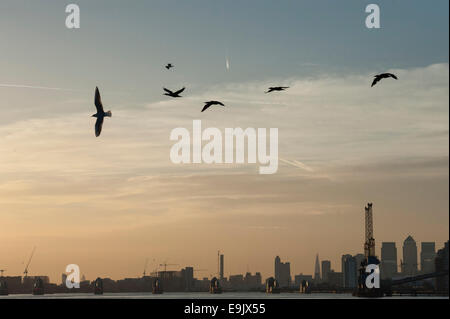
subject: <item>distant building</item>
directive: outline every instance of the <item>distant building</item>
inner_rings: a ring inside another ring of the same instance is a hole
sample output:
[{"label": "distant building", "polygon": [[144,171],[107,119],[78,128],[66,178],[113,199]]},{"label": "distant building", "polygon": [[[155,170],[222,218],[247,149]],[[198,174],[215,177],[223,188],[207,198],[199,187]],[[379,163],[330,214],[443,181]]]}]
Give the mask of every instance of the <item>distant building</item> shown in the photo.
[{"label": "distant building", "polygon": [[396,276],[398,267],[397,262],[397,250],[395,242],[383,242],[381,249],[381,264],[380,266],[381,278],[384,279],[392,278]]},{"label": "distant building", "polygon": [[[184,291],[185,289],[185,282],[186,278],[183,278],[183,272],[181,271],[158,271],[157,273],[156,271],[156,276],[159,280],[164,290],[165,291],[169,292],[180,291]],[[152,273],[152,277],[154,273]]]},{"label": "distant building", "polygon": [[290,263],[288,262],[282,263],[280,257],[276,255],[275,262],[275,278],[278,282],[281,288],[282,287],[289,287],[291,283],[290,267]]},{"label": "distant building", "polygon": [[336,272],[333,270],[331,270],[328,275],[328,284],[333,287],[342,287],[343,285],[343,273],[341,272]]},{"label": "distant building", "polygon": [[428,273],[433,273],[435,269],[435,259],[436,255],[435,246],[435,242],[422,242],[421,245],[421,252],[420,256],[421,264],[421,272],[425,274]]},{"label": "distant building", "polygon": [[253,275],[249,272],[247,272],[244,278],[244,282],[245,288],[249,289],[253,289],[260,288],[262,283],[262,281],[261,274],[258,272],[255,273],[255,275]]},{"label": "distant building", "polygon": [[316,283],[319,283],[321,278],[320,271],[319,256],[317,253],[315,263],[314,282]]},{"label": "distant building", "polygon": [[302,274],[296,275],[295,276],[295,283],[294,281],[295,287],[299,287],[303,281],[303,280],[309,283],[310,285],[313,281],[313,276],[311,275],[305,275],[301,273]]},{"label": "distant building", "polygon": [[2,278],[6,283],[10,292],[16,291],[20,291],[20,290],[22,287],[22,277],[20,276],[5,276],[7,277],[2,277]]},{"label": "distant building", "polygon": [[412,276],[417,274],[418,272],[417,246],[415,240],[410,236],[408,236],[405,240],[403,244],[403,252],[402,271],[402,275],[407,276]]},{"label": "distant building", "polygon": [[34,285],[34,284],[38,277],[39,278],[42,280],[45,285],[47,285],[51,282],[50,281],[48,276],[27,276],[22,278],[23,282],[22,283],[24,287],[28,289]]},{"label": "distant building", "polygon": [[435,282],[435,286],[437,291],[441,292],[445,292],[448,296],[449,290],[449,278],[448,274],[449,268],[449,241],[447,241],[442,249],[438,250],[435,260],[435,268],[436,272],[441,272],[445,271],[447,272],[447,276],[436,277]]},{"label": "distant building", "polygon": [[357,268],[358,270],[356,259],[351,255],[347,254],[342,256],[341,260],[342,264],[342,276],[343,278],[342,283],[343,287],[348,288],[356,288],[357,286]]},{"label": "distant building", "polygon": [[328,282],[328,274],[331,270],[331,261],[327,260],[323,260],[321,263],[322,271],[322,281],[326,283]]},{"label": "distant building", "polygon": [[244,276],[241,274],[237,275],[230,275],[229,278],[229,282],[232,289],[234,289],[241,290],[245,288],[244,281]]},{"label": "distant building", "polygon": [[282,259],[278,256],[275,257],[274,266],[274,276],[277,281],[279,278],[280,268],[281,260]]},{"label": "distant building", "polygon": [[44,284],[50,284],[50,280],[48,276],[43,276],[44,275],[40,276],[35,276],[33,277],[37,279],[38,277],[42,280]]},{"label": "distant building", "polygon": [[189,291],[191,291],[194,287],[194,268],[192,267],[185,267],[185,268],[181,270],[181,276],[183,280],[184,284],[184,290]]}]

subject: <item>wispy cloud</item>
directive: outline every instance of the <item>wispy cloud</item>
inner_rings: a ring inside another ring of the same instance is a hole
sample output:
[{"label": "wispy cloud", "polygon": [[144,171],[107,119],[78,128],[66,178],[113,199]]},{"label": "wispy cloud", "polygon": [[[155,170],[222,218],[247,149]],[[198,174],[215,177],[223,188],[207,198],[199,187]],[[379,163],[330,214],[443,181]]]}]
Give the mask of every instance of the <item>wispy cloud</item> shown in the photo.
[{"label": "wispy cloud", "polygon": [[68,91],[74,91],[81,92],[81,90],[77,90],[65,88],[52,87],[40,86],[31,85],[13,84],[4,84],[0,83],[0,87],[9,88],[21,88],[34,89],[49,90]]},{"label": "wispy cloud", "polygon": [[295,160],[288,160],[280,158],[280,161],[290,165],[304,170],[310,172],[314,172],[314,170],[310,167],[299,161]]}]

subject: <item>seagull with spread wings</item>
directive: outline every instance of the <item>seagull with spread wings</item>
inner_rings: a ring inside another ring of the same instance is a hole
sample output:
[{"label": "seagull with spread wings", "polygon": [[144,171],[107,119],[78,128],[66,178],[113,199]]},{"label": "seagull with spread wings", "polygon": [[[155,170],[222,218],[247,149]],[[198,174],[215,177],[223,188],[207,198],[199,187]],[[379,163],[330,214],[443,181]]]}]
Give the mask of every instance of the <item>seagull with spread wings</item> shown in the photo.
[{"label": "seagull with spread wings", "polygon": [[218,105],[225,106],[224,104],[218,101],[207,101],[209,102],[204,102],[205,104],[201,112],[203,112],[211,106],[214,105]]},{"label": "seagull with spread wings", "polygon": [[95,94],[95,101],[94,101],[97,111],[97,113],[92,115],[92,117],[96,117],[97,119],[95,125],[95,134],[97,138],[100,134],[101,134],[104,117],[111,117],[112,115],[111,111],[104,112],[103,104],[102,103],[101,98],[98,87],[96,87]]},{"label": "seagull with spread wings", "polygon": [[185,89],[185,87],[183,87],[183,88],[179,90],[174,92],[166,88],[162,88],[167,92],[162,95],[164,95],[176,98],[179,97],[183,97],[178,94],[182,93]]},{"label": "seagull with spread wings", "polygon": [[269,93],[275,91],[283,91],[288,88],[290,87],[269,87],[268,91],[264,92],[267,93]]},{"label": "seagull with spread wings", "polygon": [[397,76],[391,73],[384,73],[373,76],[375,77],[372,83],[371,87],[372,87],[376,84],[382,79],[392,77],[390,78],[398,79]]}]

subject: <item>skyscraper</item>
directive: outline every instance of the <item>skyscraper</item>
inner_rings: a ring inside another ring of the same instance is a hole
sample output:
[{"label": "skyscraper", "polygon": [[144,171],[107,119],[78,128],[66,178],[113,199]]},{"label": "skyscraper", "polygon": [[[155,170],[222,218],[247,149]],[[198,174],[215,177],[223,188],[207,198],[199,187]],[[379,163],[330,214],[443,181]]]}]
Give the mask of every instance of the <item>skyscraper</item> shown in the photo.
[{"label": "skyscraper", "polygon": [[281,260],[279,256],[277,256],[275,258],[274,273],[275,281],[276,279],[279,283],[280,272],[280,268]]},{"label": "skyscraper", "polygon": [[63,273],[62,276],[62,285],[65,286],[66,286],[66,284],[67,274]]},{"label": "skyscraper", "polygon": [[328,282],[328,275],[331,270],[331,261],[327,260],[323,260],[321,264],[322,266],[322,281],[324,282]]},{"label": "skyscraper", "polygon": [[421,264],[421,272],[425,274],[434,272],[435,268],[435,260],[434,260],[436,256],[435,246],[435,242],[422,242],[421,245],[421,252],[420,256]]},{"label": "skyscraper", "polygon": [[286,287],[290,286],[291,282],[290,269],[290,263],[288,262],[282,263],[280,257],[276,255],[275,262],[275,278],[278,282],[281,287]]},{"label": "skyscraper", "polygon": [[397,273],[397,251],[395,242],[383,242],[381,250],[381,268],[380,266],[381,278],[384,279],[393,278]]},{"label": "skyscraper", "polygon": [[220,256],[220,264],[219,279],[224,279],[224,256],[222,253]]},{"label": "skyscraper", "polygon": [[408,276],[412,276],[417,274],[418,270],[417,247],[415,240],[410,236],[408,236],[405,240],[403,244],[403,253],[402,270],[402,274]]},{"label": "skyscraper", "polygon": [[443,271],[447,272],[447,275],[445,276],[436,277],[435,282],[435,286],[437,291],[446,293],[447,295],[449,292],[449,275],[448,277],[449,267],[449,241],[447,241],[442,249],[438,250],[435,260],[435,268],[436,272],[443,272]]},{"label": "skyscraper", "polygon": [[184,267],[186,268],[182,269],[180,273],[182,278],[184,282],[184,287],[186,291],[190,291],[194,285],[194,268],[192,267]]},{"label": "skyscraper", "polygon": [[346,288],[355,288],[357,285],[357,268],[358,270],[356,258],[350,255],[351,254],[346,254],[341,257],[342,266],[343,286]]},{"label": "skyscraper", "polygon": [[319,256],[317,253],[316,258],[315,265],[314,280],[316,283],[320,282],[320,267],[319,260]]}]

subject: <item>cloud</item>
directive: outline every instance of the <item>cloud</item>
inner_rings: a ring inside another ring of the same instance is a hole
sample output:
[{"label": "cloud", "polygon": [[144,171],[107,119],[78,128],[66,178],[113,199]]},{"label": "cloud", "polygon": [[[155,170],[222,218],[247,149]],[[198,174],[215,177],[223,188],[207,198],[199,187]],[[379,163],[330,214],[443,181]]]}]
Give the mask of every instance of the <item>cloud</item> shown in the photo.
[{"label": "cloud", "polygon": [[299,161],[293,160],[288,160],[280,158],[280,161],[295,167],[299,168],[308,172],[313,172],[314,170],[310,167]]},{"label": "cloud", "polygon": [[34,89],[49,90],[68,91],[78,91],[76,90],[64,88],[51,87],[41,86],[26,85],[18,84],[1,84],[0,82],[0,87],[7,88],[27,88]]},{"label": "cloud", "polygon": [[[79,219],[88,218],[92,226],[100,224],[111,229],[131,228],[143,225],[205,219],[226,214],[235,218],[239,216],[324,216],[346,211],[360,194],[348,195],[350,185],[359,184],[352,191],[367,188],[369,178],[390,183],[397,178],[411,177],[429,180],[448,175],[448,93],[448,63],[409,70],[389,70],[400,76],[398,81],[388,79],[371,89],[371,74],[286,79],[279,84],[290,86],[288,91],[271,94],[262,93],[274,82],[233,83],[220,87],[213,86],[200,92],[194,90],[181,99],[166,99],[142,105],[111,107],[114,117],[106,119],[101,137],[95,138],[92,117],[92,102],[69,96],[57,106],[65,112],[56,112],[51,108],[35,117],[12,116],[0,129],[0,189],[9,196],[0,200],[10,216],[28,216],[39,224],[49,218],[55,223],[65,223],[68,214],[75,230],[80,224]],[[184,127],[191,131],[193,119],[201,119],[203,128],[216,127],[222,130],[228,127],[279,128],[280,168],[275,176],[259,176],[258,165],[212,165],[202,164],[177,165],[170,161],[169,152],[173,142],[169,140],[170,131],[177,127]],[[211,99],[222,100],[228,106],[201,113],[202,102]],[[105,93],[103,99],[114,106],[114,99]]]}]

